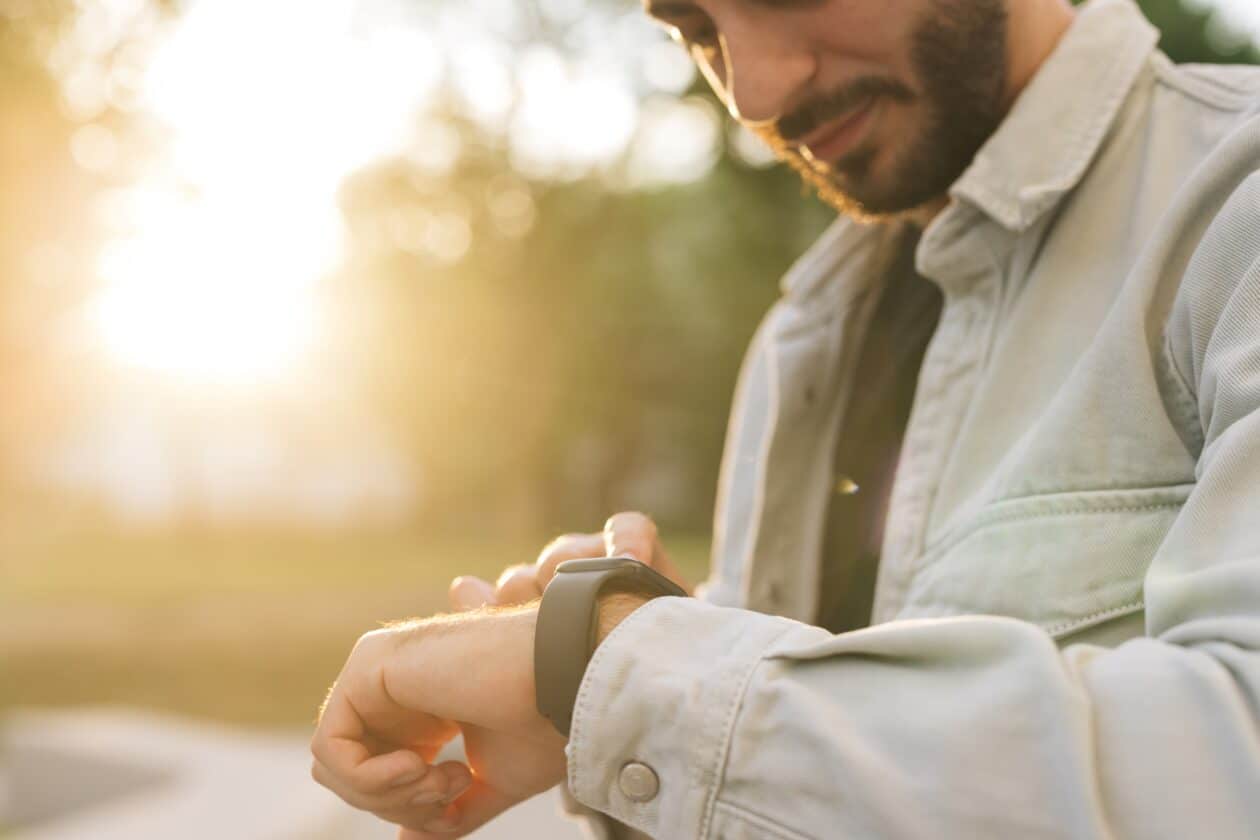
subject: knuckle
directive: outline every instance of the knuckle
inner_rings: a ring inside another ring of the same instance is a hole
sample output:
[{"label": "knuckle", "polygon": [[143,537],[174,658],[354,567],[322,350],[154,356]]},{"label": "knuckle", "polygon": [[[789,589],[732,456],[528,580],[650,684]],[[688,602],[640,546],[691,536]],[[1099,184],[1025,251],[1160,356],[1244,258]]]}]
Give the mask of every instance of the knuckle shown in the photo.
[{"label": "knuckle", "polygon": [[310,750],[312,757],[312,770],[317,771],[325,759],[326,748],[322,739],[317,738],[312,740],[310,746]]},{"label": "knuckle", "polygon": [[355,647],[356,650],[367,650],[379,646],[382,638],[382,630],[377,629],[362,634],[356,642]]},{"label": "knuckle", "polygon": [[351,659],[359,663],[370,662],[383,653],[388,647],[393,637],[393,631],[387,628],[382,628],[363,633],[356,642],[351,654]]},{"label": "knuckle", "polygon": [[496,590],[497,600],[501,603],[521,603],[537,595],[538,587],[532,575],[513,575],[502,582]]},{"label": "knuckle", "polygon": [[525,576],[532,575],[532,571],[531,567],[520,565],[517,565],[506,568],[500,575],[497,582],[497,586],[502,587],[515,584],[521,581]]},{"label": "knuckle", "polygon": [[558,557],[562,556],[565,544],[557,540],[547,544],[540,553],[536,561],[536,565],[543,565],[556,562]]},{"label": "knuckle", "polygon": [[572,535],[561,542],[555,542],[547,547],[540,556],[535,565],[550,572],[561,563],[569,560],[595,556],[599,553],[600,549],[595,547],[598,544],[602,545],[602,533],[592,535]]},{"label": "knuckle", "polygon": [[459,597],[472,589],[472,582],[469,578],[461,576],[453,579],[449,585],[447,594],[452,603],[456,602]]},{"label": "knuckle", "polygon": [[373,647],[377,644],[371,633],[365,633],[357,639],[351,651],[350,659],[355,659],[367,655]]},{"label": "knuckle", "polygon": [[584,535],[573,533],[568,533],[555,538],[548,543],[540,553],[538,563],[550,562],[554,557],[564,557],[574,551],[576,547],[581,541]]}]

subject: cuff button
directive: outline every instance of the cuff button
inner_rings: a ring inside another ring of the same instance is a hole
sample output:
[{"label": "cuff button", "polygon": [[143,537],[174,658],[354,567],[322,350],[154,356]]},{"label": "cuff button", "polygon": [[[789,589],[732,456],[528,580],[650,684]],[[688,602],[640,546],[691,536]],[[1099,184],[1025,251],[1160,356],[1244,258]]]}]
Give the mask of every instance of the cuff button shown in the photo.
[{"label": "cuff button", "polygon": [[618,782],[621,792],[629,799],[636,802],[647,802],[654,798],[659,790],[659,781],[657,775],[648,765],[636,761],[632,761],[625,764],[619,773]]}]

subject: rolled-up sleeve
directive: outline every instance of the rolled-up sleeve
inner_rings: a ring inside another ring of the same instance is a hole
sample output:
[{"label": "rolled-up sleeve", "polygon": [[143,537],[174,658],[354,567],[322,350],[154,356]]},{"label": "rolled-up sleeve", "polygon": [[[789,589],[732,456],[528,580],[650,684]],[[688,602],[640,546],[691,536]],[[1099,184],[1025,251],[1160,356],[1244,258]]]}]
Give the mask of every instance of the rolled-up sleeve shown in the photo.
[{"label": "rolled-up sleeve", "polygon": [[1170,332],[1173,351],[1204,428],[1197,483],[1145,575],[1146,635],[1110,649],[1078,644],[1061,649],[1050,635],[1034,624],[991,615],[899,621],[840,635],[786,619],[679,598],[656,598],[632,614],[598,647],[581,685],[568,750],[570,787],[579,801],[659,838],[1018,838],[1209,837],[1218,840],[1260,837],[1260,401],[1260,179],[1257,174],[1238,191],[1191,263]]}]

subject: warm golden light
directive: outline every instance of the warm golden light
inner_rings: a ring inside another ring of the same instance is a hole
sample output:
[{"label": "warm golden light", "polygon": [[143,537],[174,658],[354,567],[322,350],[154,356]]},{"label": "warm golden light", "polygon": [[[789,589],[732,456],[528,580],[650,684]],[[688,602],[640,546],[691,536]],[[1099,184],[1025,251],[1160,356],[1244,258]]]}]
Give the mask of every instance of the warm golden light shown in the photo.
[{"label": "warm golden light", "polygon": [[[159,372],[184,380],[250,384],[291,376],[319,339],[316,299],[321,280],[340,263],[345,234],[335,195],[345,177],[368,162],[407,145],[417,109],[436,79],[434,51],[424,33],[356,25],[353,3],[253,3],[227,0],[193,6],[161,35],[141,81],[138,108],[156,127],[158,153],[144,162],[140,181],[109,196],[100,210],[113,234],[99,261],[101,287],[89,314],[108,358],[117,365]],[[104,158],[96,133],[84,134],[79,156],[88,164]],[[302,37],[293,37],[293,20],[302,20]]]},{"label": "warm golden light", "polygon": [[[155,224],[144,238],[115,242],[103,257],[102,272],[108,283],[94,305],[93,318],[111,358],[124,365],[213,382],[244,384],[287,377],[312,345],[316,323],[313,295],[304,283],[276,282],[266,251],[246,249],[237,231],[216,238],[213,231],[198,231],[195,236]],[[206,254],[203,239],[223,242],[222,252]]]}]

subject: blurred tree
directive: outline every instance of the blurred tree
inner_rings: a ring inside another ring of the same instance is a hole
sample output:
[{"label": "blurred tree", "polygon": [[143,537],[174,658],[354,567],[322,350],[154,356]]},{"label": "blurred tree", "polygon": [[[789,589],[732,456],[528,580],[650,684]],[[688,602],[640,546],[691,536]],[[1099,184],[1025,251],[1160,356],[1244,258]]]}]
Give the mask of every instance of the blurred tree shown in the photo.
[{"label": "blurred tree", "polygon": [[1240,33],[1231,33],[1223,24],[1219,13],[1210,8],[1192,8],[1180,0],[1138,0],[1145,14],[1162,31],[1160,47],[1176,62],[1233,63],[1256,63],[1260,58],[1256,46]]},{"label": "blurred tree", "polygon": [[60,112],[58,87],[46,64],[47,51],[71,9],[70,3],[13,2],[0,5],[0,124],[7,127],[0,134],[0,290],[0,494],[15,481],[17,456],[56,414],[51,400],[58,376],[53,361],[59,313],[74,282],[84,254],[80,237],[89,209],[84,184],[78,179],[69,151],[74,125]]},{"label": "blurred tree", "polygon": [[[126,179],[126,172],[110,173],[131,118],[107,93],[122,89],[110,77],[113,61],[143,34],[123,25],[105,37],[92,33],[99,55],[79,55],[69,36],[78,27],[81,35],[86,4],[69,0],[8,0],[0,4],[0,126],[0,245],[0,498],[10,494],[30,464],[22,461],[54,440],[93,398],[94,381],[80,331],[82,303],[97,284],[95,261],[102,237],[97,199],[105,188]],[[80,80],[92,78],[99,84],[99,100],[87,113],[66,88],[77,69]],[[171,13],[171,0],[142,0],[129,8],[134,22],[150,10],[156,15]],[[92,66],[76,67],[76,62],[90,62]]]}]

